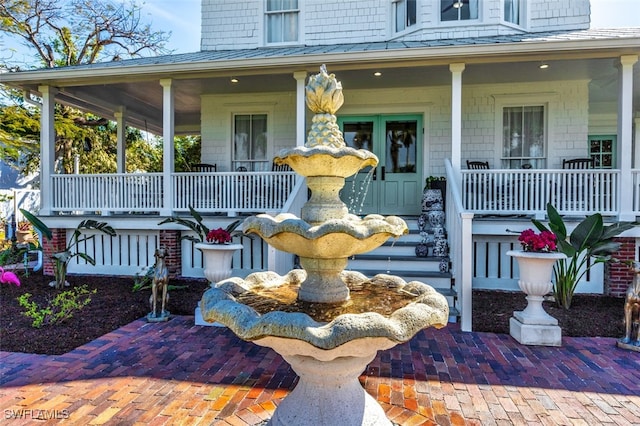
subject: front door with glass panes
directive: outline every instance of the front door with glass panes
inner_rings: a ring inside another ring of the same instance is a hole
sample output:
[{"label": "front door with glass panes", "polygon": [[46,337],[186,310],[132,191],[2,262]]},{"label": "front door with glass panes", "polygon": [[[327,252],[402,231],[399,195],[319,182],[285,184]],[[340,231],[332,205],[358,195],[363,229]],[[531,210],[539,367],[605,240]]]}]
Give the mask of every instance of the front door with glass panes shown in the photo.
[{"label": "front door with glass panes", "polygon": [[369,167],[362,170],[355,176],[348,178],[340,196],[354,214],[417,215],[420,213],[422,154],[422,140],[423,130],[421,115],[376,115],[374,116],[345,116],[337,118],[347,146],[359,149],[371,150],[379,159],[379,165],[373,170]]}]

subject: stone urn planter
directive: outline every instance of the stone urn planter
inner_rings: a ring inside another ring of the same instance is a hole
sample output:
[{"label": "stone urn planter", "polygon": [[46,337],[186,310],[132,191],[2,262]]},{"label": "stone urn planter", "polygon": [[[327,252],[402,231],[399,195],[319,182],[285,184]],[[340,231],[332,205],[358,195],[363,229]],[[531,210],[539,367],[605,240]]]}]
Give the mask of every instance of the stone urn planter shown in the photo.
[{"label": "stone urn planter", "polygon": [[196,243],[195,248],[200,250],[203,254],[204,274],[207,279],[210,283],[215,283],[230,277],[232,274],[231,261],[236,250],[242,249],[242,244],[222,244]]},{"label": "stone urn planter", "polygon": [[553,285],[551,279],[555,262],[566,257],[563,253],[553,252],[528,252],[520,250],[512,250],[505,253],[517,260],[520,273],[518,283],[521,290],[526,294],[527,306],[523,311],[515,311],[513,316],[510,320],[510,331],[512,336],[521,343],[526,344],[538,345],[561,346],[561,331],[557,321],[545,311],[542,305],[545,295],[551,291]]}]

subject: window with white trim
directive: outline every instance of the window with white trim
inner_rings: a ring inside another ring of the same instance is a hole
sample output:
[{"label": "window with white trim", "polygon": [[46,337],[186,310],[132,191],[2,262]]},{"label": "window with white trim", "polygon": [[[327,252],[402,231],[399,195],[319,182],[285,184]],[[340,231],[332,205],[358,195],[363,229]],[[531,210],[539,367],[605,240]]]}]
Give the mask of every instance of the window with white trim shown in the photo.
[{"label": "window with white trim", "polygon": [[616,151],[616,145],[617,139],[616,135],[589,135],[589,154],[590,158],[594,159],[594,168],[612,169],[616,163],[615,155]]},{"label": "window with white trim", "polygon": [[266,21],[266,35],[267,43],[284,43],[297,42],[299,37],[299,13],[298,0],[266,0],[265,23]]},{"label": "window with white trim", "polygon": [[478,19],[479,4],[481,0],[440,0],[440,21],[461,21]]},{"label": "window with white trim", "polygon": [[417,19],[417,9],[416,0],[394,0],[393,4],[395,17],[395,32],[399,32],[403,31],[412,26],[416,25]]},{"label": "window with white trim", "polygon": [[502,166],[509,169],[526,167],[539,168],[544,168],[546,163],[545,151],[546,153],[545,109],[544,105],[529,105],[525,106],[513,106],[503,107],[502,114]]},{"label": "window with white trim", "polygon": [[504,0],[504,21],[509,22],[516,25],[522,25],[522,17],[521,19],[523,9],[522,0]]},{"label": "window with white trim", "polygon": [[234,119],[233,142],[232,153],[233,151],[233,170],[256,171],[270,170],[270,163],[267,159],[267,114],[235,114]]}]

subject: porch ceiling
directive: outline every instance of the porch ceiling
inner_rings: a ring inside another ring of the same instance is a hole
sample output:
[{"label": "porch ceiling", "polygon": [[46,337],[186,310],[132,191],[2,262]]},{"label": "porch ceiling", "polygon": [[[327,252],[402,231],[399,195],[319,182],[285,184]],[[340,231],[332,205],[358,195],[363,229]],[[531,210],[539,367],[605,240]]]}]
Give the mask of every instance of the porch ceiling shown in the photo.
[{"label": "porch ceiling", "polygon": [[[60,91],[57,97],[58,101],[110,118],[119,107],[126,107],[128,124],[157,134],[162,134],[162,88],[158,80],[162,78],[173,78],[175,91],[175,122],[177,134],[200,133],[200,96],[207,94],[223,94],[290,91],[295,93],[296,83],[292,73],[302,68],[289,66],[268,70],[243,69],[171,73],[158,72],[144,76],[103,78],[81,83],[77,80],[53,81],[48,84],[57,85]],[[463,74],[463,85],[478,84],[514,83],[584,79],[590,80],[590,104],[594,105],[615,103],[617,99],[618,72],[615,58],[555,59],[542,57],[520,61],[482,62],[468,63]],[[328,69],[336,74],[346,90],[449,85],[452,79],[446,63],[421,63],[415,60],[405,62],[366,64],[327,63]],[[636,64],[634,71],[634,106],[640,105],[640,65]],[[25,82],[23,88],[37,93],[37,84]],[[305,67],[309,73],[316,72],[320,64],[309,64]],[[543,60],[551,66],[544,71],[538,67]],[[384,74],[380,78],[373,75],[373,71],[380,71]],[[229,81],[232,76],[238,78],[239,82],[234,84]]]}]

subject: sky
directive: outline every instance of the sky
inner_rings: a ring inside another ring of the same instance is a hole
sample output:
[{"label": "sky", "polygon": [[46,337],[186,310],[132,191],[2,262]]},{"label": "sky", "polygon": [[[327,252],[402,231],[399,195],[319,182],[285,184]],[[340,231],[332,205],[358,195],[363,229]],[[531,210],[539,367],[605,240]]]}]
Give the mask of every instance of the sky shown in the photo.
[{"label": "sky", "polygon": [[[154,29],[173,32],[168,47],[178,53],[197,52],[200,48],[200,0],[145,0],[143,7],[143,14]],[[640,0],[591,0],[591,28],[640,27]]]}]

